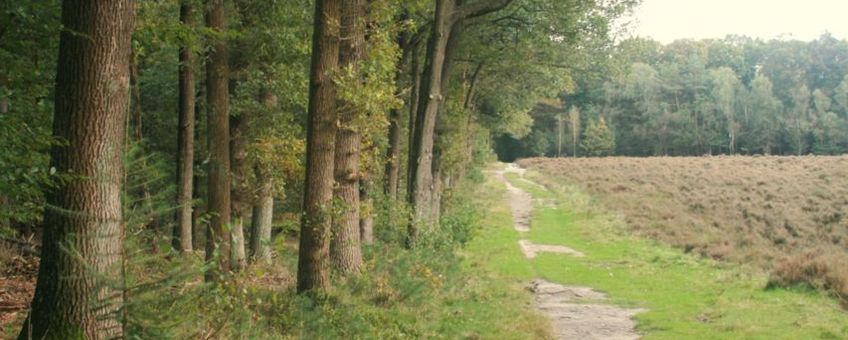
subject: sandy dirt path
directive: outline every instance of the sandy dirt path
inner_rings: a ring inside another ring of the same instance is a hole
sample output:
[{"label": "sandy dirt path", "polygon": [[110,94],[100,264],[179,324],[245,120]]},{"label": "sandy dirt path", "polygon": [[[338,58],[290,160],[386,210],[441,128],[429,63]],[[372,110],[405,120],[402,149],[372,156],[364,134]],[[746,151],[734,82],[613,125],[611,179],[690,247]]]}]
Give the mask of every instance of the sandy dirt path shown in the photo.
[{"label": "sandy dirt path", "polygon": [[[639,335],[635,330],[636,324],[632,317],[643,310],[627,309],[610,304],[606,295],[589,287],[566,286],[539,279],[531,281],[528,288],[535,296],[535,308],[546,315],[551,321],[554,335],[559,339],[639,339]],[[508,191],[508,199],[513,214],[514,228],[522,234],[531,230],[532,197],[526,192],[512,185],[504,176],[504,172],[514,172],[519,174],[524,182],[524,170],[511,163],[505,171],[495,172],[496,177],[505,183]],[[546,245],[534,244],[527,240],[521,239],[518,244],[529,261],[536,257],[539,253],[548,252],[564,254],[572,256],[583,257],[583,253],[562,245]]]}]

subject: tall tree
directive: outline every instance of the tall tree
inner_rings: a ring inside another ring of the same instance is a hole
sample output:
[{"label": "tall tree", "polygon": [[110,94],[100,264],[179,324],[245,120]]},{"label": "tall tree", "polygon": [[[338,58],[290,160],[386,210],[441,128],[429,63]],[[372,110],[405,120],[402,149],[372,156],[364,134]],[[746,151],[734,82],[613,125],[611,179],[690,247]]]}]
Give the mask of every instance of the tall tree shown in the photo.
[{"label": "tall tree", "polygon": [[212,39],[206,67],[207,123],[207,132],[209,153],[208,170],[208,211],[211,215],[206,250],[206,260],[211,261],[217,258],[218,264],[206,274],[207,281],[214,281],[230,270],[231,253],[230,236],[227,227],[231,220],[230,155],[229,107],[229,73],[227,40],[224,36],[226,28],[224,0],[209,0],[207,5],[206,26],[217,35]]},{"label": "tall tree", "polygon": [[448,45],[455,25],[463,21],[497,11],[507,6],[513,0],[489,0],[466,3],[461,0],[437,0],[427,48],[414,127],[412,141],[409,152],[409,173],[407,198],[415,213],[409,229],[409,241],[414,241],[417,236],[417,224],[429,225],[433,223],[432,209],[434,184],[433,171],[433,153],[434,135],[438,113],[445,96],[442,90],[448,87],[441,83],[448,80],[443,77]]},{"label": "tall tree", "polygon": [[[194,58],[194,51],[187,42],[183,42],[179,55],[179,107],[178,130],[177,181],[177,224],[173,233],[174,241],[173,247],[182,252],[192,252],[192,213],[194,145],[195,103]],[[183,2],[180,7],[180,22],[186,29],[191,29],[194,24],[193,7],[189,2]]]},{"label": "tall tree", "polygon": [[124,231],[121,200],[123,172],[122,163],[125,134],[124,124],[128,107],[128,84],[130,64],[130,43],[134,20],[134,3],[129,0],[101,1],[67,0],[62,3],[62,30],[56,79],[53,135],[64,143],[54,144],[51,150],[51,165],[58,173],[67,175],[66,179],[47,191],[47,205],[44,217],[41,262],[31,311],[18,339],[107,339],[123,337],[121,314],[123,295],[114,286],[121,282]]},{"label": "tall tree", "polygon": [[331,210],[334,181],[334,164],[337,116],[336,109],[336,87],[332,78],[338,69],[339,55],[339,29],[341,0],[317,0],[315,6],[314,26],[307,131],[307,149],[306,178],[304,192],[297,279],[297,292],[329,289],[329,241],[332,222]]},{"label": "tall tree", "polygon": [[[334,265],[342,274],[354,274],[359,272],[362,261],[360,238],[360,192],[359,185],[361,176],[360,171],[360,159],[361,137],[356,120],[358,113],[357,104],[344,100],[339,100],[338,107],[340,124],[336,134],[334,179],[336,183],[334,195],[342,210],[334,217],[330,253]],[[346,91],[355,92],[360,88],[361,78],[358,64],[362,61],[365,51],[365,13],[363,0],[345,0],[341,7],[341,43],[339,51],[339,66],[345,79]]]}]

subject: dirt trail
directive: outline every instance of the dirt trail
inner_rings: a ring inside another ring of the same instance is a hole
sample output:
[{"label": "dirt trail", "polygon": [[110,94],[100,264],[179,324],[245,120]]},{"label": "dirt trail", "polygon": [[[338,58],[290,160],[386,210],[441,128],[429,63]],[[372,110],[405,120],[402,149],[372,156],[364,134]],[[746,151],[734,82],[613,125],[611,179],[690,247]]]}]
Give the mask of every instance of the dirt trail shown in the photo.
[{"label": "dirt trail", "polygon": [[[607,295],[589,287],[565,286],[540,279],[536,279],[529,284],[528,289],[534,293],[536,309],[545,314],[551,321],[555,336],[559,339],[639,339],[639,334],[635,332],[635,323],[631,318],[642,310],[626,309],[607,303]],[[494,174],[507,185],[509,202],[513,213],[514,228],[522,234],[531,230],[530,219],[532,208],[532,197],[522,190],[513,186],[504,176],[504,172],[515,172],[523,178],[524,170],[511,163],[505,171],[499,171]],[[522,239],[518,243],[527,260],[532,260],[539,252],[551,252],[583,257],[583,253],[562,245],[538,245]]]}]

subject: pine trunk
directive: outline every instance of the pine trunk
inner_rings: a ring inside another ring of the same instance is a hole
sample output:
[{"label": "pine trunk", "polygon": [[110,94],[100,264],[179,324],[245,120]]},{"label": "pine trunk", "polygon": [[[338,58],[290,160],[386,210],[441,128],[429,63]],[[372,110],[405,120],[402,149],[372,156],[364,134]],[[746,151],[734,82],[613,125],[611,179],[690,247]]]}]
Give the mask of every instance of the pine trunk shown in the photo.
[{"label": "pine trunk", "polygon": [[31,311],[18,339],[110,339],[123,337],[122,315],[123,293],[120,289],[123,275],[122,267],[124,230],[121,201],[123,177],[122,162],[129,87],[130,43],[134,19],[133,2],[128,0],[102,1],[65,0],[62,4],[62,24],[55,95],[53,135],[66,143],[54,144],[51,150],[51,164],[60,174],[74,174],[46,191],[47,207],[44,216],[41,262]]},{"label": "pine trunk", "polygon": [[[183,253],[191,252],[193,248],[192,243],[192,212],[194,145],[195,104],[194,55],[189,46],[182,46],[179,55],[179,102],[177,180],[178,195],[177,200],[177,224],[173,234],[174,240],[173,245],[175,249]],[[187,28],[193,26],[192,6],[184,3],[180,8],[180,23]]]},{"label": "pine trunk", "polygon": [[334,156],[337,118],[336,109],[336,89],[331,76],[338,70],[339,44],[340,0],[317,0],[314,21],[313,43],[310,80],[310,97],[308,113],[306,175],[303,206],[304,212],[301,229],[298,265],[297,286],[298,293],[314,290],[326,290],[330,288],[329,273],[329,243],[332,220],[332,207],[334,179]]},{"label": "pine trunk", "polygon": [[[226,227],[231,221],[230,183],[229,116],[229,76],[227,43],[225,39],[220,37],[212,41],[207,63],[207,133],[209,153],[208,170],[208,211],[211,215],[206,250],[206,261],[218,260],[218,264],[206,273],[206,281],[215,281],[230,271],[230,235]],[[210,0],[206,20],[209,29],[222,33],[226,29],[224,0]]]}]

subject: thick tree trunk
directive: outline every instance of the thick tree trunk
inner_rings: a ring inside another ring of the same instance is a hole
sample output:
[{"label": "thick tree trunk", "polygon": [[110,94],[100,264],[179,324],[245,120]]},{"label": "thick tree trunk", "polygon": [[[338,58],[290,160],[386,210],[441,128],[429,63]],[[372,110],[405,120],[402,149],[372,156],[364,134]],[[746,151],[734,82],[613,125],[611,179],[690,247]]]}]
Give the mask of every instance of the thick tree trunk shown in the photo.
[{"label": "thick tree trunk", "polygon": [[[359,186],[361,175],[359,171],[361,140],[361,136],[355,122],[358,114],[357,108],[352,104],[340,100],[338,104],[340,125],[336,135],[335,164],[335,184],[334,195],[341,208],[333,223],[330,253],[334,266],[344,275],[358,274],[362,261],[360,234],[360,209]],[[339,53],[339,68],[353,69],[353,75],[358,73],[358,63],[363,59],[365,43],[364,18],[364,0],[347,0],[342,4],[341,33],[341,43]]]},{"label": "thick tree trunk", "polygon": [[[194,145],[195,107],[194,54],[189,46],[183,46],[179,53],[179,104],[178,137],[177,180],[177,222],[173,235],[173,247],[184,254],[193,250],[192,243],[192,212]],[[180,20],[182,25],[188,28],[193,27],[193,10],[191,4],[183,3],[180,8]]]},{"label": "thick tree trunk", "polygon": [[260,184],[256,201],[253,206],[250,249],[251,249],[251,260],[254,262],[260,262],[270,264],[271,260],[271,245],[273,214],[273,183],[270,175],[266,172],[262,171],[257,167],[255,170],[257,180]]},{"label": "thick tree trunk", "polygon": [[130,43],[134,19],[133,2],[128,0],[102,1],[65,0],[62,4],[62,21],[64,29],[61,34],[55,95],[54,136],[66,143],[54,144],[51,150],[51,165],[61,174],[74,174],[46,192],[48,208],[45,212],[41,262],[31,311],[18,339],[110,339],[123,337],[122,316],[123,294],[121,290],[124,228],[121,199],[123,176],[122,160],[125,136],[125,123],[128,106]]},{"label": "thick tree trunk", "polygon": [[309,114],[307,130],[307,147],[306,176],[303,206],[304,214],[302,220],[298,264],[297,287],[298,292],[329,289],[329,241],[332,222],[331,214],[334,182],[334,156],[337,118],[336,109],[336,89],[332,79],[333,74],[338,70],[339,44],[340,0],[317,0],[314,21],[312,60],[310,79],[310,93]]},{"label": "thick tree trunk", "polygon": [[[218,265],[206,273],[206,281],[215,281],[230,271],[230,259],[231,255],[230,236],[226,227],[231,221],[230,183],[229,116],[229,76],[227,42],[223,37],[212,41],[207,63],[207,133],[209,153],[208,170],[208,210],[211,214],[209,238],[206,243],[206,261],[218,260]],[[206,20],[208,29],[222,32],[226,29],[224,0],[209,0]]]}]

